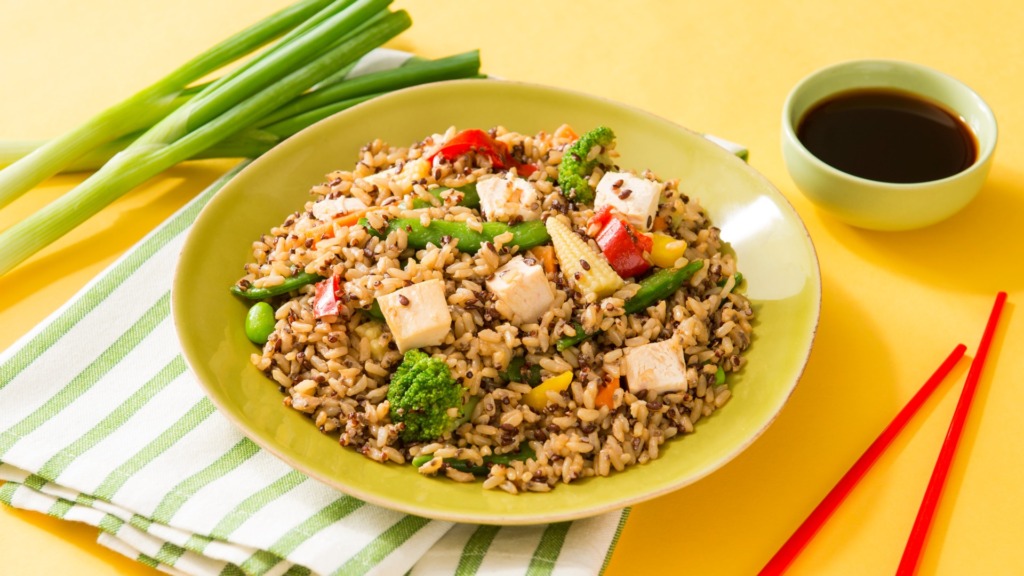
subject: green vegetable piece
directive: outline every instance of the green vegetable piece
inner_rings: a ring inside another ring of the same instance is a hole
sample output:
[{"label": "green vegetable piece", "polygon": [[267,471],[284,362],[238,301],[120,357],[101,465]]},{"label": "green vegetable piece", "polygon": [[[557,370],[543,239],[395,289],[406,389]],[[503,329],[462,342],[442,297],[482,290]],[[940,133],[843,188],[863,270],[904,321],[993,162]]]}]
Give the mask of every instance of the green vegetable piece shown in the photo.
[{"label": "green vegetable piece", "polygon": [[513,233],[513,239],[506,245],[517,246],[522,250],[547,243],[550,239],[543,221],[529,221],[511,225],[500,222],[483,222],[481,232],[473,231],[466,223],[438,220],[434,220],[424,228],[419,219],[409,218],[399,218],[390,221],[385,231],[379,231],[372,228],[365,218],[359,220],[360,225],[364,226],[370,234],[382,239],[399,229],[405,229],[408,240],[408,246],[415,249],[423,249],[429,244],[441,246],[446,238],[458,241],[458,249],[463,252],[474,253],[480,249],[484,242],[493,242],[494,238],[508,232]]},{"label": "green vegetable piece", "polygon": [[[507,454],[494,454],[483,457],[483,466],[474,465],[465,460],[454,458],[443,459],[445,464],[457,470],[471,473],[478,476],[485,476],[490,472],[490,467],[496,464],[508,466],[512,461],[525,461],[529,459],[536,459],[536,452],[527,444],[522,444],[519,451]],[[411,462],[414,467],[419,468],[433,459],[432,453],[415,457]]]},{"label": "green vegetable piece", "polygon": [[236,295],[251,300],[262,300],[290,292],[308,284],[312,284],[324,279],[324,277],[316,274],[303,273],[287,278],[280,284],[272,287],[264,288],[259,288],[251,287],[243,289],[236,285],[231,286],[230,291]]},{"label": "green vegetable piece", "polygon": [[510,361],[508,366],[505,372],[498,374],[504,382],[525,382],[532,386],[536,386],[540,384],[541,380],[540,373],[541,369],[539,365],[535,364],[530,365],[528,370],[523,356],[514,356]]},{"label": "green vegetable piece", "polygon": [[519,451],[513,453],[503,454],[494,454],[484,457],[484,463],[490,465],[496,464],[507,465],[513,461],[523,461],[536,458],[535,451],[527,444],[521,444]]},{"label": "green vegetable piece", "polygon": [[560,338],[556,344],[557,351],[563,351],[566,349],[576,345],[590,338],[591,334],[587,334],[580,323],[574,321],[573,327],[577,335]]},{"label": "green vegetable piece", "polygon": [[522,370],[524,366],[525,358],[522,356],[513,356],[509,363],[505,372],[501,374],[502,379],[508,382],[523,382]]},{"label": "green vegetable piece", "polygon": [[272,306],[265,302],[258,302],[249,309],[245,319],[245,332],[247,337],[253,342],[261,345],[266,343],[270,334],[274,331],[276,323],[275,312]]},{"label": "green vegetable piece", "polygon": [[[702,260],[696,260],[681,268],[675,269],[662,269],[649,276],[640,282],[640,288],[635,295],[625,301],[624,309],[627,314],[633,314],[641,312],[657,302],[671,296],[676,291],[698,271],[703,268],[704,264]],[[556,344],[557,350],[562,351],[578,344],[588,339],[598,332],[587,334],[579,323],[574,323],[575,336],[560,338]]]},{"label": "green vegetable piece", "polygon": [[386,321],[383,313],[377,300],[374,299],[369,309],[364,309],[363,311],[372,318],[381,321]]},{"label": "green vegetable piece", "polygon": [[441,359],[431,357],[417,349],[406,351],[403,361],[392,376],[387,395],[390,406],[391,420],[405,425],[400,435],[401,439],[407,442],[427,441],[437,439],[452,429],[453,419],[446,414],[450,408],[462,406],[463,388],[452,378],[448,365]]},{"label": "green vegetable piece", "polygon": [[[743,275],[741,272],[737,272],[734,276],[735,280],[734,286],[739,286],[743,281]],[[720,279],[717,283],[717,287],[724,287],[729,277],[727,276]]]},{"label": "green vegetable piece", "polygon": [[[463,198],[456,205],[475,209],[479,209],[480,205],[480,200],[476,188],[476,183],[470,183],[463,186],[453,188],[463,193]],[[436,187],[428,192],[442,204],[444,201],[442,197],[442,193],[452,188],[446,187]],[[433,206],[431,202],[418,198],[413,200],[412,205],[413,208],[427,208]]]},{"label": "green vegetable piece", "polygon": [[649,276],[640,282],[640,289],[624,303],[624,309],[627,314],[634,314],[645,310],[650,306],[661,300],[668,298],[675,292],[698,271],[702,269],[704,265],[703,260],[696,260],[681,268],[662,269]]},{"label": "green vegetable piece", "polygon": [[[599,164],[611,165],[611,162],[606,152],[613,147],[615,135],[611,128],[600,126],[584,134],[565,151],[560,164],[558,176],[558,182],[564,196],[578,203],[589,204],[594,201],[594,191],[588,183],[590,175]],[[596,147],[602,147],[602,152],[591,158],[591,150]]]},{"label": "green vegetable piece", "polygon": [[538,386],[541,382],[541,369],[538,364],[534,364],[530,366],[530,371],[527,380],[528,384],[534,387]]},{"label": "green vegetable piece", "polygon": [[716,371],[715,378],[715,385],[723,385],[726,381],[726,375],[724,370],[722,366],[718,366]]}]

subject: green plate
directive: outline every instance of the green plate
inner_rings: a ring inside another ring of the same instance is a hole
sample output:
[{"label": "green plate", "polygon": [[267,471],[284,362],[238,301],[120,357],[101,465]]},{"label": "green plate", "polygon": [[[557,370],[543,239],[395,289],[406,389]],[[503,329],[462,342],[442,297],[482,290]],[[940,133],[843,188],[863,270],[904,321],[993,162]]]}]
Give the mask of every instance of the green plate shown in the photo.
[{"label": "green plate", "polygon": [[[653,115],[603,99],[559,89],[502,81],[469,80],[440,83],[396,92],[344,111],[294,136],[244,169],[209,202],[193,226],[180,257],[172,293],[173,316],[186,360],[216,406],[250,438],[298,470],[365,501],[425,517],[455,521],[494,524],[533,524],[585,517],[646,500],[699,480],[742,452],[771,423],[793,391],[811,349],[820,309],[820,276],[813,246],[799,217],[781,194],[750,166],[703,137]],[[302,206],[311,187],[333,169],[351,169],[362,146],[376,137],[403,147],[453,125],[459,128],[503,126],[522,133],[551,132],[564,122],[581,131],[603,124],[616,130],[621,167],[653,170],[662,178],[680,178],[683,192],[699,198],[735,252],[746,281],[744,288],[755,303],[758,316],[748,367],[731,380],[733,399],[719,412],[698,424],[696,433],[667,442],[658,460],[606,477],[558,486],[552,493],[511,495],[482,489],[479,483],[465,484],[419,475],[411,466],[381,465],[338,445],[336,439],[320,433],[306,416],[283,406],[279,388],[249,364],[255,348],[245,337],[242,325],[247,306],[229,293],[228,287],[240,276],[253,240]]]}]

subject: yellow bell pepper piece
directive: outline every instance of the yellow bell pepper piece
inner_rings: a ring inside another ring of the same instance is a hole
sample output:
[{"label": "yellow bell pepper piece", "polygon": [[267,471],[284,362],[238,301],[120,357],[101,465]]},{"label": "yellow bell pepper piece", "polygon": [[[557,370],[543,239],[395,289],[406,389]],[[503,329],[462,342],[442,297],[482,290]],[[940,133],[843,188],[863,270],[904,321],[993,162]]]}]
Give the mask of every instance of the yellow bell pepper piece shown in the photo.
[{"label": "yellow bell pepper piece", "polygon": [[573,375],[572,371],[567,371],[563,373],[545,380],[540,384],[524,395],[524,402],[536,411],[540,411],[544,409],[548,403],[547,391],[561,392],[569,388],[573,380]]},{"label": "yellow bell pepper piece", "polygon": [[650,260],[653,265],[662,268],[672,268],[677,260],[684,255],[687,245],[684,240],[677,239],[671,236],[656,232],[653,235],[653,246],[650,255]]}]

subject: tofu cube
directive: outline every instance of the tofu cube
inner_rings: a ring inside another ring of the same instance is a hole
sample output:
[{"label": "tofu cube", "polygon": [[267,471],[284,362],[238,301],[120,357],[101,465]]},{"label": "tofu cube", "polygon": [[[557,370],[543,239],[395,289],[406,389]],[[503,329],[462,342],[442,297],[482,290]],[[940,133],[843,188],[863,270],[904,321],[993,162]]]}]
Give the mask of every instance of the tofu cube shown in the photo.
[{"label": "tofu cube", "polygon": [[682,391],[687,388],[685,367],[682,361],[683,352],[680,343],[674,339],[639,346],[628,351],[623,360],[622,372],[626,379],[629,390],[635,394],[647,390],[658,393]]},{"label": "tofu cube", "polygon": [[508,221],[515,215],[521,216],[523,220],[536,220],[540,218],[541,212],[540,196],[533,184],[526,180],[521,178],[508,179],[504,177],[483,178],[477,182],[476,189],[480,198],[481,210],[488,221]]},{"label": "tofu cube", "polygon": [[443,282],[437,279],[433,279],[402,288],[392,293],[376,298],[400,353],[411,349],[440,345],[451,330],[452,319],[448,306]]},{"label": "tofu cube", "polygon": [[516,317],[521,325],[535,322],[554,304],[554,296],[542,266],[538,264],[528,264],[522,256],[517,256],[498,269],[486,283],[488,290],[492,293],[511,310],[514,318],[505,318],[511,320]]},{"label": "tofu cube", "polygon": [[662,183],[651,180],[626,172],[609,172],[604,174],[596,188],[595,211],[609,205],[625,216],[630,223],[642,230],[649,230],[658,211],[658,206],[664,186]]},{"label": "tofu cube", "polygon": [[336,198],[326,198],[318,201],[313,204],[311,211],[314,217],[323,222],[330,222],[336,217],[348,214],[355,211],[363,210],[367,208],[366,204],[357,198],[351,197],[340,197]]}]

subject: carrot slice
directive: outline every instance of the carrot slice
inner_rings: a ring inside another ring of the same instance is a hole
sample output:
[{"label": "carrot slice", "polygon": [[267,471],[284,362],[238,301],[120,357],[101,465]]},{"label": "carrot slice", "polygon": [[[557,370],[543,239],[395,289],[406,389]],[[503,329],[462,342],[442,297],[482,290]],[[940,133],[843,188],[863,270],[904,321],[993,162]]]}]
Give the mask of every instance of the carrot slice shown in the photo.
[{"label": "carrot slice", "polygon": [[351,226],[357,224],[360,218],[361,218],[371,209],[364,209],[351,212],[339,218],[334,219],[334,224],[341,226]]},{"label": "carrot slice", "polygon": [[617,378],[612,380],[607,381],[599,391],[595,399],[595,406],[597,407],[606,406],[610,410],[614,409],[614,391],[619,388],[619,379]]},{"label": "carrot slice", "polygon": [[542,265],[545,271],[545,273],[550,275],[555,274],[555,256],[553,247],[545,245],[546,246],[537,246],[528,250],[528,253]]}]

